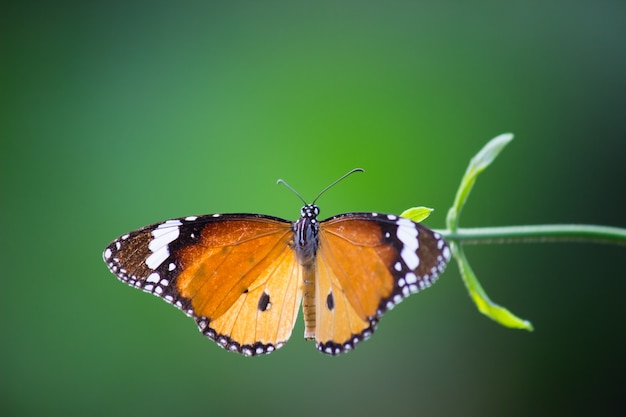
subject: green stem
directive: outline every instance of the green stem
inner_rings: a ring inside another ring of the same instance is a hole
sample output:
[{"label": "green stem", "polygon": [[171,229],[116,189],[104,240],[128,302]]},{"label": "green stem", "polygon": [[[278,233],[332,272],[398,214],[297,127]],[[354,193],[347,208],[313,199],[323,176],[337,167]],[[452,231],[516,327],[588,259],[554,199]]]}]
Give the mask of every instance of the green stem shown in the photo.
[{"label": "green stem", "polygon": [[565,224],[561,225],[541,225],[471,228],[460,228],[453,232],[446,230],[438,230],[447,240],[467,244],[476,244],[510,242],[537,242],[570,241],[608,243],[626,245],[626,229],[614,227],[587,225]]},{"label": "green stem", "polygon": [[[502,134],[489,141],[471,160],[462,179],[453,204],[448,211],[446,219],[446,230],[437,231],[449,241],[451,251],[459,267],[460,273],[468,291],[480,312],[506,327],[532,330],[532,325],[529,321],[521,319],[505,308],[491,301],[479,282],[464,253],[463,244],[514,242],[578,241],[608,243],[626,245],[626,229],[613,227],[590,225],[543,225],[473,228],[459,228],[459,217],[478,175],[484,171],[513,139],[513,134]],[[405,211],[404,215],[418,222],[426,218],[431,211],[417,208]]]}]

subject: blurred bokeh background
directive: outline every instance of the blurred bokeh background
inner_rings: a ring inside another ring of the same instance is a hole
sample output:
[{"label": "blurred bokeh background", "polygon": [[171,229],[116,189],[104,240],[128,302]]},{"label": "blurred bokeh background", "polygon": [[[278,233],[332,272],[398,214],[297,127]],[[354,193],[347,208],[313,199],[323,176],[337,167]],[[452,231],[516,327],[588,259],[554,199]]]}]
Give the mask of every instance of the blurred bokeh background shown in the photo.
[{"label": "blurred bokeh background", "polygon": [[626,413],[625,247],[576,243],[474,246],[466,251],[490,297],[536,325],[533,333],[504,329],[477,313],[452,263],[435,287],[408,300],[386,315],[373,338],[349,354],[332,359],[303,340],[300,320],[288,345],[268,357],[245,358],[226,352],[201,336],[193,322],[164,302],[119,283],[103,264],[100,253],[109,241],[130,230],[171,217],[216,212],[259,212],[295,220],[301,201],[274,181],[282,177],[309,199],[338,176],[357,166],[367,170],[332,189],[319,201],[324,217],[347,211],[398,212],[422,204],[436,209],[426,224],[439,229],[470,157],[495,135],[512,131],[517,137],[478,182],[460,221],[466,226],[554,223],[585,223],[624,226],[626,162],[626,4],[622,1],[423,2],[419,1],[152,1],[71,2],[63,1],[4,1],[0,7],[0,175],[1,193],[0,414],[8,416],[323,415],[462,416],[601,415]]}]

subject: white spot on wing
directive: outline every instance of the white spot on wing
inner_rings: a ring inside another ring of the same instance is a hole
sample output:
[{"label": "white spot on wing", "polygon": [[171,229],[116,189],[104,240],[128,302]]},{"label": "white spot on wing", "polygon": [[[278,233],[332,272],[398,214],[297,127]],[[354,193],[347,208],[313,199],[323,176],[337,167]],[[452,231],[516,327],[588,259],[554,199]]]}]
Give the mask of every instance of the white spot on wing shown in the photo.
[{"label": "white spot on wing", "polygon": [[157,269],[169,256],[169,251],[167,246],[163,246],[155,252],[148,257],[145,262],[148,267],[153,270]]},{"label": "white spot on wing", "polygon": [[154,229],[151,233],[154,238],[149,244],[148,247],[152,253],[145,261],[146,265],[153,270],[158,268],[169,256],[170,252],[169,251],[168,245],[179,237],[180,233],[180,227],[182,224],[180,220],[169,220],[159,225],[156,229]]},{"label": "white spot on wing", "polygon": [[146,282],[154,283],[158,283],[160,280],[160,276],[158,273],[154,272],[147,277]]},{"label": "white spot on wing", "polygon": [[107,248],[104,253],[105,260],[106,258],[107,260],[111,257],[112,253],[111,249]]},{"label": "white spot on wing", "polygon": [[414,223],[405,218],[401,218],[397,222],[398,227],[397,232],[397,237],[403,244],[402,250],[400,255],[409,269],[414,270],[419,266],[419,259],[416,253],[419,246],[419,243],[417,237],[418,231]]}]

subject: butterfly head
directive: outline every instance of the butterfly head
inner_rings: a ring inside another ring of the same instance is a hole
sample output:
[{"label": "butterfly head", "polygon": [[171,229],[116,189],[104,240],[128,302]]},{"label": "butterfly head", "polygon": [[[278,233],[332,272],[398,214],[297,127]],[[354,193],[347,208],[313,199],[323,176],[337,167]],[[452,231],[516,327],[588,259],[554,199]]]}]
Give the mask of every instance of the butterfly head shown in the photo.
[{"label": "butterfly head", "polygon": [[301,217],[309,219],[316,220],[316,217],[319,215],[320,211],[318,206],[314,204],[307,204],[301,208]]}]

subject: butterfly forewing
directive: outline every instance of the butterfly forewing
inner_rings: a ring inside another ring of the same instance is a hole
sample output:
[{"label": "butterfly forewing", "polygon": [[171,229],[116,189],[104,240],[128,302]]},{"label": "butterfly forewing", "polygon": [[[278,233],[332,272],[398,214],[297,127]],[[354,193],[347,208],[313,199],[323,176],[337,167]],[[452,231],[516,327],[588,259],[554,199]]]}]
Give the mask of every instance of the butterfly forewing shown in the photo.
[{"label": "butterfly forewing", "polygon": [[270,352],[284,343],[289,338],[296,318],[301,296],[299,290],[301,270],[289,243],[292,238],[291,223],[274,217],[255,215],[233,214],[181,218],[149,226],[121,237],[110,244],[104,252],[104,257],[110,269],[123,281],[161,297],[195,318],[202,332],[225,348],[248,355]]},{"label": "butterfly forewing", "polygon": [[450,256],[449,250],[441,236],[425,227],[403,218],[373,213],[348,213],[323,221],[320,227],[320,243],[317,262],[317,325],[316,340],[318,349],[325,353],[338,354],[353,348],[355,344],[371,335],[380,317],[389,309],[409,295],[430,286],[443,270]]}]

